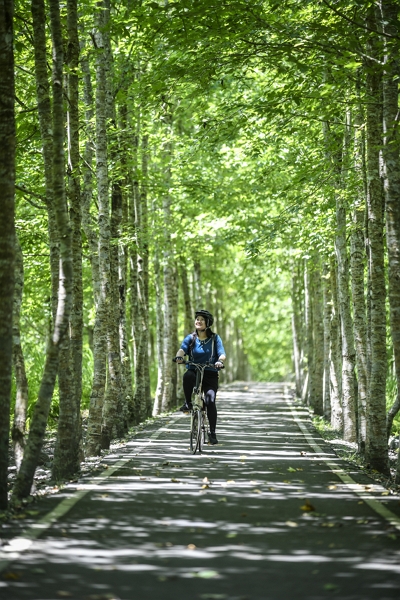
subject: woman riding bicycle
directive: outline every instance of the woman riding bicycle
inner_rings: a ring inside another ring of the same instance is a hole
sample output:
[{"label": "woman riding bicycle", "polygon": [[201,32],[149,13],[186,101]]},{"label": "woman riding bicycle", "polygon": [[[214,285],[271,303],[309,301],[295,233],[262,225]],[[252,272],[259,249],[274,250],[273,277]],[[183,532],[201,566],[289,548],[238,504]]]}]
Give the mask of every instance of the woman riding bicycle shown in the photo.
[{"label": "woman riding bicycle", "polygon": [[[212,332],[211,327],[214,320],[212,314],[205,310],[200,310],[195,313],[195,332],[186,336],[183,341],[176,355],[176,362],[180,363],[184,362],[183,356],[188,355],[190,361],[199,364],[203,364],[208,362],[216,366],[205,368],[202,386],[205,396],[205,402],[210,428],[210,433],[209,440],[211,444],[217,444],[218,442],[216,435],[217,411],[216,406],[216,395],[218,388],[218,369],[223,368],[223,364],[226,358],[222,341],[219,335]],[[187,365],[187,370],[183,377],[183,386],[186,403],[179,409],[184,412],[192,410],[191,396],[196,382],[196,372],[194,366]]]}]

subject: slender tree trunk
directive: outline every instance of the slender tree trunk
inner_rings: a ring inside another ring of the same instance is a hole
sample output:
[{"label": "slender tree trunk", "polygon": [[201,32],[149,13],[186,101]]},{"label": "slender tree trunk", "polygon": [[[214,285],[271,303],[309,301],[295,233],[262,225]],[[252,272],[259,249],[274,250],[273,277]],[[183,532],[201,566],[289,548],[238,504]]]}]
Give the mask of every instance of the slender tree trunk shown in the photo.
[{"label": "slender tree trunk", "polygon": [[298,273],[295,264],[292,274],[292,326],[293,348],[293,358],[295,374],[296,397],[301,398],[303,380],[302,375],[301,352],[301,313],[300,286]]},{"label": "slender tree trunk", "polygon": [[314,257],[311,276],[312,306],[313,342],[313,371],[311,397],[313,410],[316,415],[323,415],[323,384],[324,362],[324,334],[323,323],[322,300],[322,285],[320,268],[317,260]]},{"label": "slender tree trunk", "polygon": [[202,282],[201,269],[201,265],[199,261],[194,261],[193,268],[193,296],[195,304],[195,310],[199,310],[203,308],[203,297]]},{"label": "slender tree trunk", "polygon": [[189,287],[189,283],[187,273],[187,266],[185,260],[181,259],[179,271],[181,280],[183,298],[184,310],[184,330],[186,335],[193,330],[194,315],[191,303],[191,297]]},{"label": "slender tree trunk", "polygon": [[314,366],[313,361],[314,357],[313,346],[313,321],[311,281],[311,269],[310,260],[305,261],[304,278],[305,309],[306,344],[307,368],[308,379],[307,400],[308,406],[312,406],[313,399],[312,398],[312,393],[314,385],[313,381],[314,371]]},{"label": "slender tree trunk", "polygon": [[340,324],[339,306],[337,284],[337,269],[335,261],[332,258],[330,266],[330,278],[332,294],[332,307],[330,337],[330,393],[331,415],[331,425],[336,430],[343,430],[343,413],[341,400],[342,396],[342,354],[341,347]]},{"label": "slender tree trunk", "polygon": [[349,286],[349,263],[347,245],[347,225],[345,201],[343,192],[347,177],[346,167],[348,162],[349,144],[349,124],[346,124],[344,139],[342,164],[340,182],[336,194],[336,228],[335,247],[338,269],[338,291],[342,349],[342,399],[343,421],[343,439],[354,443],[357,439],[355,368],[355,355]]},{"label": "slender tree trunk", "polygon": [[52,473],[54,479],[69,479],[80,469],[82,433],[80,409],[82,390],[83,307],[82,264],[81,216],[80,180],[79,173],[79,91],[78,87],[79,49],[77,4],[76,0],[68,0],[67,5],[68,49],[67,59],[68,69],[68,107],[67,120],[68,142],[68,193],[72,239],[73,265],[74,274],[73,301],[70,319],[69,335],[64,340],[65,348],[61,353],[61,368],[59,374],[59,414],[57,438],[55,449]]},{"label": "slender tree trunk", "polygon": [[159,259],[159,253],[157,245],[154,252],[154,271],[156,302],[156,341],[157,363],[157,385],[154,402],[153,411],[153,416],[159,415],[162,410],[162,400],[164,393],[164,318],[163,291],[163,285]]},{"label": "slender tree trunk", "polygon": [[33,29],[36,92],[38,107],[38,115],[44,165],[44,173],[48,219],[48,225],[50,260],[51,288],[51,303],[52,323],[54,327],[56,317],[58,301],[59,271],[59,242],[55,215],[53,205],[53,138],[51,126],[52,118],[50,91],[50,85],[48,77],[48,64],[46,48],[46,21],[44,0],[31,0],[31,6]]},{"label": "slender tree trunk", "polygon": [[332,298],[329,266],[325,263],[323,267],[323,277],[322,281],[323,293],[323,330],[324,334],[323,371],[323,415],[329,422],[331,418],[330,385],[330,364],[331,358],[330,354],[331,336],[332,304]]},{"label": "slender tree trunk", "polygon": [[57,313],[53,331],[47,347],[44,372],[32,418],[29,435],[22,462],[15,483],[13,494],[13,498],[20,499],[29,495],[43,442],[50,405],[58,369],[60,344],[67,332],[68,322],[72,301],[73,271],[72,248],[70,230],[66,204],[64,180],[65,165],[64,160],[64,121],[62,80],[63,82],[63,52],[60,14],[58,0],[49,0],[50,18],[53,46],[53,151],[53,173],[54,209],[60,241],[60,275]]},{"label": "slender tree trunk", "polygon": [[142,262],[141,266],[142,270],[139,274],[139,278],[143,292],[142,330],[143,340],[143,348],[142,367],[144,382],[146,405],[145,417],[149,417],[152,413],[152,404],[150,388],[149,340],[149,221],[147,191],[148,167],[148,135],[146,131],[143,131],[142,140],[142,183],[140,187],[141,219],[142,223],[141,232]]},{"label": "slender tree trunk", "polygon": [[8,473],[8,452],[10,421],[10,408],[12,373],[13,302],[14,286],[15,234],[14,216],[15,210],[14,197],[15,175],[15,127],[14,104],[14,83],[13,24],[14,4],[12,0],[3,0],[0,5],[0,76],[0,196],[2,204],[2,216],[0,220],[0,372],[0,409],[2,417],[0,421],[0,510],[6,509],[8,505],[7,481]]},{"label": "slender tree trunk", "polygon": [[[395,369],[397,384],[397,397],[387,416],[387,437],[390,437],[393,420],[400,408],[400,159],[399,152],[400,144],[398,103],[399,99],[398,87],[399,83],[399,44],[398,39],[400,31],[398,19],[398,3],[393,0],[382,0],[381,4],[383,13],[383,29],[391,38],[384,37],[385,49],[385,70],[383,82],[383,124],[384,146],[383,152],[384,168],[384,179],[386,218],[386,236],[389,267],[388,271],[389,291],[390,324],[395,364]],[[400,459],[397,479],[400,481]]]},{"label": "slender tree trunk", "polygon": [[82,54],[81,64],[83,72],[86,134],[83,168],[82,213],[82,222],[89,249],[89,258],[91,265],[93,292],[96,311],[95,321],[93,331],[93,380],[90,398],[89,416],[85,451],[86,455],[98,455],[101,451],[101,433],[103,404],[106,381],[106,341],[98,310],[101,293],[99,262],[99,242],[98,237],[90,210],[93,188],[93,172],[92,168],[94,149],[94,137],[95,133],[93,127],[94,103],[89,65],[87,54]]},{"label": "slender tree trunk", "polygon": [[[99,249],[100,292],[96,315],[95,332],[99,349],[107,348],[107,362],[105,353],[100,359],[104,360],[104,372],[101,383],[106,382],[106,388],[103,400],[103,415],[100,442],[102,448],[108,448],[112,437],[118,403],[117,387],[118,383],[118,370],[115,366],[115,358],[110,329],[110,313],[113,313],[113,306],[110,311],[110,305],[112,301],[111,286],[110,243],[111,232],[110,225],[110,216],[107,136],[107,66],[106,53],[103,34],[108,25],[105,16],[106,11],[103,0],[97,3],[96,26],[94,37],[96,49],[96,166],[98,209]],[[108,378],[106,379],[107,367],[108,361]]]},{"label": "slender tree trunk", "polygon": [[[384,473],[389,473],[386,425],[386,374],[387,368],[386,345],[386,312],[385,301],[386,297],[384,255],[383,208],[383,199],[380,170],[379,150],[382,144],[381,125],[381,78],[372,61],[368,60],[366,80],[367,96],[366,120],[367,126],[367,191],[369,254],[370,291],[371,297],[371,371],[367,401],[367,424],[366,457],[372,467]],[[367,47],[367,56],[379,60],[378,41],[370,35]],[[368,10],[367,26],[376,27],[374,8]]]},{"label": "slender tree trunk", "polygon": [[12,437],[14,448],[14,454],[16,466],[18,471],[22,461],[25,444],[26,420],[29,394],[28,386],[28,382],[26,374],[24,356],[21,343],[20,320],[20,315],[24,282],[23,258],[22,251],[18,238],[16,236],[15,271],[15,287],[14,300],[13,323],[13,361],[16,383],[16,395],[14,417],[14,421],[12,431]]},{"label": "slender tree trunk", "polygon": [[[106,392],[103,410],[103,447],[108,448],[112,437],[121,436],[127,431],[127,406],[125,406],[125,385],[121,363],[119,329],[119,276],[118,253],[122,212],[122,194],[120,176],[117,169],[113,167],[110,178],[111,182],[111,207],[109,261],[110,276],[108,292],[107,327],[108,373]],[[101,6],[103,13],[104,26],[101,31],[103,52],[103,64],[105,75],[105,92],[107,127],[107,146],[109,151],[110,163],[118,167],[120,163],[119,154],[119,142],[117,135],[116,114],[113,84],[113,56],[110,35],[110,0],[102,0]]]}]

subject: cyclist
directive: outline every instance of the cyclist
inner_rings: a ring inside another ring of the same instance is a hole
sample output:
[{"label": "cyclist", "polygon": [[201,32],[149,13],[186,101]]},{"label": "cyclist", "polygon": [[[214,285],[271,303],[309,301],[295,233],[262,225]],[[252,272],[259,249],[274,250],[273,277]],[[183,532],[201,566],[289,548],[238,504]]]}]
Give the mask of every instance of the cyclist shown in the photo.
[{"label": "cyclist", "polygon": [[[188,355],[190,361],[199,364],[203,364],[209,362],[216,365],[213,367],[206,367],[204,373],[202,388],[205,395],[205,402],[210,428],[210,433],[209,440],[211,444],[218,444],[216,433],[217,414],[216,403],[216,395],[218,388],[218,369],[223,368],[223,364],[226,359],[224,347],[220,336],[212,332],[211,327],[214,320],[212,314],[206,310],[200,310],[195,313],[195,331],[185,337],[176,355],[176,362],[180,363],[184,362],[183,356]],[[184,412],[192,410],[191,395],[196,382],[196,372],[195,367],[187,365],[187,369],[183,377],[183,386],[186,403],[179,409]]]}]

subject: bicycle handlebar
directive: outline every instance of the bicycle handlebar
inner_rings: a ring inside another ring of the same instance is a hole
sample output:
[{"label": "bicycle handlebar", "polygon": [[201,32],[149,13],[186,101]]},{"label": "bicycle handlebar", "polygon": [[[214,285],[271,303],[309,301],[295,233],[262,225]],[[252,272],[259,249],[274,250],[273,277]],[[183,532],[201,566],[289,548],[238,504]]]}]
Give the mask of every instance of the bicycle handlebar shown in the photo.
[{"label": "bicycle handlebar", "polygon": [[[214,368],[218,370],[221,370],[225,368],[224,365],[221,367],[217,367],[213,364],[209,362],[203,363],[195,363],[191,361],[185,361],[183,360],[182,362],[178,362],[178,364],[185,365],[192,365],[196,367],[202,367],[207,368],[205,367],[210,367]],[[176,363],[177,361],[177,357],[175,357],[171,360]]]}]

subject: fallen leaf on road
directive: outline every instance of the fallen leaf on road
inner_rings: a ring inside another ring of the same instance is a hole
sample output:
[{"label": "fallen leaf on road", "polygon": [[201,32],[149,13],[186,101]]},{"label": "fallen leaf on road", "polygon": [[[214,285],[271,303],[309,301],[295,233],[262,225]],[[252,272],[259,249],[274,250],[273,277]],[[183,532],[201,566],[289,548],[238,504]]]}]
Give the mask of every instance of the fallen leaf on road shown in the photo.
[{"label": "fallen leaf on road", "polygon": [[240,458],[240,460],[243,460],[249,458],[245,455],[241,455]]},{"label": "fallen leaf on road", "polygon": [[204,482],[202,483],[208,484],[209,482],[208,478],[206,477],[204,477],[202,481]]},{"label": "fallen leaf on road", "polygon": [[13,572],[7,572],[2,576],[7,580],[17,580],[20,578],[20,574]]},{"label": "fallen leaf on road", "polygon": [[179,482],[181,481],[175,478],[171,478],[171,482],[177,483],[175,482]]},{"label": "fallen leaf on road", "polygon": [[294,527],[298,527],[298,523],[293,521],[286,521],[286,525],[293,528]]},{"label": "fallen leaf on road", "polygon": [[221,497],[223,498],[218,499],[218,502],[227,502],[227,501],[226,497]]},{"label": "fallen leaf on road", "polygon": [[390,492],[389,491],[385,491],[381,493],[382,496],[386,496],[390,494]]},{"label": "fallen leaf on road", "polygon": [[324,585],[324,589],[330,591],[334,591],[339,589],[340,588],[336,585],[331,583],[328,583]]},{"label": "fallen leaf on road", "polygon": [[226,534],[226,537],[229,538],[233,538],[237,537],[237,533],[235,532],[230,532]]},{"label": "fallen leaf on road", "polygon": [[227,484],[235,484],[235,481],[233,480],[227,480]]},{"label": "fallen leaf on road", "polygon": [[291,467],[290,466],[287,470],[287,471],[292,472],[296,472],[296,469]]},{"label": "fallen leaf on road", "polygon": [[268,491],[276,491],[276,489],[272,487],[267,488],[270,490]]},{"label": "fallen leaf on road", "polygon": [[316,510],[314,506],[307,500],[306,500],[304,505],[303,505],[300,507],[302,511],[309,512],[314,511]]},{"label": "fallen leaf on road", "polygon": [[201,487],[201,489],[209,489],[209,485],[203,484]]},{"label": "fallen leaf on road", "polygon": [[194,574],[194,576],[202,578],[207,579],[215,578],[219,576],[219,574],[217,571],[207,570],[203,570],[205,571],[200,571]]},{"label": "fallen leaf on road", "polygon": [[192,544],[188,544],[187,549],[192,550],[196,549],[196,545]]},{"label": "fallen leaf on road", "polygon": [[260,489],[253,489],[252,492],[255,493],[259,494],[262,493]]},{"label": "fallen leaf on road", "polygon": [[336,490],[337,488],[337,486],[335,485],[329,485],[328,488],[330,490]]}]

